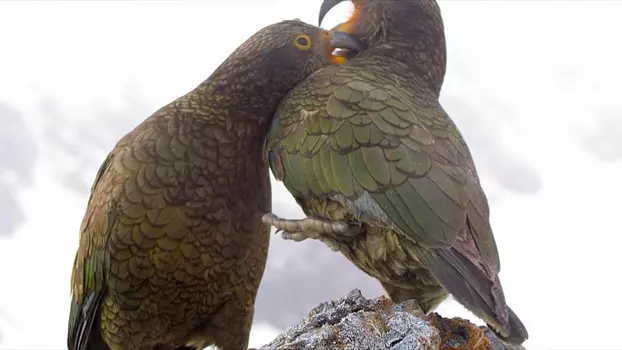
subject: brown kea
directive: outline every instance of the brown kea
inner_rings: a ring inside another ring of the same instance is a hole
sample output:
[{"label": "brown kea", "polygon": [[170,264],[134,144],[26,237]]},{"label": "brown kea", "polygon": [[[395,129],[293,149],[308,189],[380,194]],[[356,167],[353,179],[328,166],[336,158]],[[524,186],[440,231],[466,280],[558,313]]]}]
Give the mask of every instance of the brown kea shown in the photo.
[{"label": "brown kea", "polygon": [[341,61],[331,54],[334,48],[361,44],[345,35],[333,38],[328,31],[297,21],[284,21],[261,29],[239,47],[198,87],[158,110],[121,139],[110,153],[97,173],[80,230],[80,239],[72,274],[72,299],[68,328],[68,348],[72,350],[111,350],[203,348],[213,344],[224,350],[239,350],[247,348],[254,311],[255,298],[265,267],[269,242],[269,226],[261,223],[261,215],[271,210],[271,192],[267,165],[262,150],[270,122],[280,100],[300,81],[321,67]]},{"label": "brown kea", "polygon": [[[468,147],[463,137],[438,100],[447,65],[443,20],[436,0],[354,0],[354,15],[346,22],[336,27],[334,33],[348,33],[361,38],[367,48],[344,64],[324,67],[294,88],[280,105],[269,134],[266,149],[275,178],[281,180],[309,217],[302,220],[281,219],[272,214],[264,215],[264,221],[284,230],[284,238],[297,240],[318,239],[340,252],[366,273],[379,280],[394,302],[415,299],[426,313],[431,313],[450,293],[459,302],[482,319],[503,338],[512,343],[521,343],[529,337],[525,327],[506,302],[499,277],[500,265],[498,252],[489,219],[489,207]],[[320,19],[340,0],[324,0]]]}]

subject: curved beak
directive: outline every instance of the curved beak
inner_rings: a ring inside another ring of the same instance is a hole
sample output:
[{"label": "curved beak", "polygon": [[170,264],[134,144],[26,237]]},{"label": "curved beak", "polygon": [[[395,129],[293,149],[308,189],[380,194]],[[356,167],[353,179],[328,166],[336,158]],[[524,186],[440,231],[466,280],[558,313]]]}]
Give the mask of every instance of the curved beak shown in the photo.
[{"label": "curved beak", "polygon": [[352,35],[336,30],[331,30],[330,32],[331,36],[330,43],[333,49],[346,49],[351,52],[356,53],[362,52],[366,48],[362,41],[358,38]]},{"label": "curved beak", "polygon": [[322,4],[320,9],[319,16],[318,26],[321,26],[323,19],[328,12],[337,5],[344,0],[324,0]]}]

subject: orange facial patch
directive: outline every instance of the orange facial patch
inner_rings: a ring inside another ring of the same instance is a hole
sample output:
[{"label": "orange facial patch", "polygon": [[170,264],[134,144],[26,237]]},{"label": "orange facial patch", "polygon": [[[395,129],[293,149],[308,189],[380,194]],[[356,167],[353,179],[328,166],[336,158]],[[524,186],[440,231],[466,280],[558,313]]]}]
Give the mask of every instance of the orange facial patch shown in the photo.
[{"label": "orange facial patch", "polygon": [[349,19],[345,22],[340,24],[333,29],[347,33],[352,33],[353,28],[353,24],[359,17],[361,11],[360,10],[360,5],[358,5],[355,1],[354,4],[354,10],[352,14]]},{"label": "orange facial patch", "polygon": [[331,62],[334,64],[339,64],[344,63],[348,61],[346,57],[334,55],[331,55]]}]

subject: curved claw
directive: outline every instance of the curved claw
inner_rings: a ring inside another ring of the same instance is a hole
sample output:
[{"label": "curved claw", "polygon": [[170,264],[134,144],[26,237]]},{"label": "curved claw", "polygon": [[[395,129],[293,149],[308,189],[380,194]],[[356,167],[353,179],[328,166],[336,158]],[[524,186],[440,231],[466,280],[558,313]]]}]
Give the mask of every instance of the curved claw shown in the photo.
[{"label": "curved claw", "polygon": [[272,213],[267,213],[262,218],[262,222],[273,226],[277,229],[276,233],[281,233],[282,239],[300,242],[309,239],[315,239],[321,241],[332,250],[336,252],[340,250],[340,245],[337,240],[333,236],[352,237],[361,233],[362,229],[362,223],[358,222],[353,222],[335,221],[312,217],[296,220],[281,219]]}]

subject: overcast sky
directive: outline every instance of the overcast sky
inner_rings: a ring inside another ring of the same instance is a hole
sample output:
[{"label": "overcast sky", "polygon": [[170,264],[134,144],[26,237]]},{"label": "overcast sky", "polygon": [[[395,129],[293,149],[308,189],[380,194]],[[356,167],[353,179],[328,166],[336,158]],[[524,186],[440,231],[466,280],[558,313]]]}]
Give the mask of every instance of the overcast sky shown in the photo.
[{"label": "overcast sky", "polygon": [[[622,1],[441,1],[446,29],[449,60],[441,101],[462,130],[473,152],[491,207],[491,218],[502,261],[501,277],[508,302],[529,329],[529,349],[619,349],[617,316],[622,312],[620,293],[620,199],[622,195],[622,52],[619,44],[622,31]],[[90,186],[101,162],[119,138],[161,106],[197,86],[239,44],[261,27],[285,19],[300,18],[315,25],[320,1],[205,1],[111,2],[0,1],[0,286],[0,349],[64,349],[65,345],[71,269]],[[294,243],[274,234],[267,268],[259,294],[251,345],[258,346],[270,341],[284,327],[301,319],[316,303],[345,295],[351,288],[360,287],[368,298],[382,294],[379,284],[350,265],[344,258],[315,242]],[[273,181],[275,211],[280,215],[302,217],[302,213],[282,185]],[[449,300],[438,309],[445,317],[474,317],[454,302]],[[344,3],[328,16],[324,26],[329,28],[348,17],[352,5]]]}]

